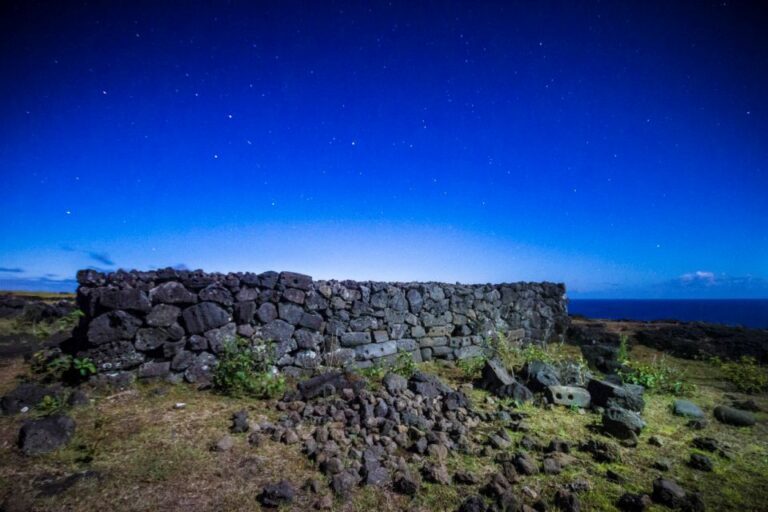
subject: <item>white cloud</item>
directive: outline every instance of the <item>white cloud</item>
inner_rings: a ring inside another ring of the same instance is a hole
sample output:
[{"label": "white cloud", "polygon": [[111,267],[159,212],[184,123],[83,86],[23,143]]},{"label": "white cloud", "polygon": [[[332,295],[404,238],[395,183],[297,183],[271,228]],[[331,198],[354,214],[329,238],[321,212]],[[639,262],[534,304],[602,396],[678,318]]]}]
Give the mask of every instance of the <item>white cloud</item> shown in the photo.
[{"label": "white cloud", "polygon": [[709,284],[715,284],[716,280],[717,280],[715,275],[713,272],[703,271],[699,270],[694,272],[684,274],[680,276],[680,280],[684,283],[688,283],[693,282]]}]

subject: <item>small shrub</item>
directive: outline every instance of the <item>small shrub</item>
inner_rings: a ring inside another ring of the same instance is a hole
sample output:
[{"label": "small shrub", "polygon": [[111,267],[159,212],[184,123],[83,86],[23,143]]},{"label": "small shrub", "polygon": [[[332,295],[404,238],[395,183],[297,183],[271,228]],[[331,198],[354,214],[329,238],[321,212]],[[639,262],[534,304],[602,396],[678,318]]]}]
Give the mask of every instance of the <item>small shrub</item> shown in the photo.
[{"label": "small shrub", "polygon": [[495,358],[501,361],[504,366],[511,369],[517,366],[521,361],[521,352],[519,348],[513,345],[506,333],[500,331],[485,339],[485,350],[489,355],[490,358]]},{"label": "small shrub", "polygon": [[86,378],[97,373],[97,369],[95,363],[91,359],[86,357],[87,358],[72,358],[72,368],[81,378]]},{"label": "small shrub", "polygon": [[81,318],[85,316],[84,312],[79,309],[76,309],[71,312],[55,321],[52,326],[54,331],[70,331],[79,324]]},{"label": "small shrub", "polygon": [[44,416],[52,415],[62,410],[63,408],[63,404],[60,399],[54,396],[49,395],[45,395],[41,401],[37,404],[36,409],[38,413]]},{"label": "small shrub", "polygon": [[486,351],[490,357],[499,359],[507,368],[512,369],[519,368],[532,361],[541,361],[550,364],[555,364],[566,361],[568,358],[561,354],[556,345],[550,345],[544,346],[534,343],[530,343],[523,347],[518,346],[510,341],[508,337],[505,333],[500,332],[486,339],[485,344]]},{"label": "small shrub", "polygon": [[720,368],[725,378],[734,385],[739,391],[747,393],[759,393],[768,389],[768,372],[765,366],[760,365],[754,357],[748,356],[743,356],[737,361],[732,361],[724,362],[717,358],[712,358],[711,362]]},{"label": "small shrub", "polygon": [[250,396],[258,398],[271,398],[283,393],[285,389],[285,378],[273,369],[273,363],[272,358],[268,350],[253,346],[249,340],[240,337],[226,343],[214,369],[213,384],[219,391],[232,396]]},{"label": "small shrub", "polygon": [[418,369],[417,365],[414,360],[412,354],[407,351],[399,353],[392,371],[406,378],[410,378]]},{"label": "small shrub", "polygon": [[62,380],[71,369],[73,360],[72,356],[68,355],[62,355],[48,362],[45,369],[45,373],[53,380]]},{"label": "small shrub", "polygon": [[462,372],[465,379],[470,380],[478,379],[481,375],[482,368],[483,368],[487,359],[485,356],[478,356],[464,359],[458,361],[457,366]]},{"label": "small shrub", "polygon": [[695,386],[685,381],[685,373],[679,369],[668,364],[663,356],[662,358],[646,363],[635,361],[624,361],[623,369],[618,372],[622,379],[626,383],[641,385],[650,392],[672,394],[678,396],[691,395],[695,390]]},{"label": "small shrub", "polygon": [[73,384],[77,384],[85,380],[98,372],[95,363],[89,358],[76,358],[67,354],[63,354],[59,351],[50,351],[42,350],[33,354],[31,360],[32,372],[43,375],[43,379],[49,381],[65,381]]},{"label": "small shrub", "polygon": [[77,325],[84,314],[81,310],[77,309],[64,316],[54,320],[32,321],[21,317],[16,320],[14,328],[19,331],[26,332],[31,332],[36,338],[45,339],[58,332],[63,331],[70,331]]},{"label": "small shrub", "polygon": [[557,354],[549,347],[543,347],[540,345],[531,343],[522,349],[522,354],[523,362],[526,363],[533,361],[541,361],[550,364],[555,364],[561,361],[562,357]]},{"label": "small shrub", "polygon": [[359,368],[353,371],[366,380],[366,382],[375,384],[381,381],[385,375],[388,370],[380,364],[378,360],[374,360],[372,366],[365,368]]},{"label": "small shrub", "polygon": [[620,342],[618,348],[617,359],[620,363],[624,363],[629,360],[629,339],[627,334],[623,333],[619,337]]}]

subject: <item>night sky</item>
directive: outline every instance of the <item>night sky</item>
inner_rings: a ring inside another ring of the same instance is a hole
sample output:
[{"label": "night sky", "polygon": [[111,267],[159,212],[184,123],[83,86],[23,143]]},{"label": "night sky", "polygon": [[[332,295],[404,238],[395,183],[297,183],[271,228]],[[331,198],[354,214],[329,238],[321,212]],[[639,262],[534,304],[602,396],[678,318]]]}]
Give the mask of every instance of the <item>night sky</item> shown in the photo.
[{"label": "night sky", "polygon": [[171,266],[219,271],[296,270],[321,278],[487,282],[527,280],[565,281],[571,297],[768,297],[768,9],[759,2],[527,2],[519,4],[468,2],[40,2],[21,0],[0,3],[0,242],[0,288],[70,290],[78,267],[142,269]]}]

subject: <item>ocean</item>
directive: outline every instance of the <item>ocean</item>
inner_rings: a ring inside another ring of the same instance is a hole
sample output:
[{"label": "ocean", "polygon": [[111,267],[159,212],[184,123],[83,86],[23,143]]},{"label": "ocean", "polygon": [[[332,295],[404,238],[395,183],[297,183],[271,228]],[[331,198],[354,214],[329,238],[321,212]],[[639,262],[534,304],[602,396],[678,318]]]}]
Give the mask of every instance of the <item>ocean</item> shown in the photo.
[{"label": "ocean", "polygon": [[590,318],[643,320],[641,321],[672,319],[682,321],[698,321],[756,328],[768,328],[768,299],[730,299],[726,300],[714,299],[645,300],[607,299],[569,299],[568,313],[581,315]]}]

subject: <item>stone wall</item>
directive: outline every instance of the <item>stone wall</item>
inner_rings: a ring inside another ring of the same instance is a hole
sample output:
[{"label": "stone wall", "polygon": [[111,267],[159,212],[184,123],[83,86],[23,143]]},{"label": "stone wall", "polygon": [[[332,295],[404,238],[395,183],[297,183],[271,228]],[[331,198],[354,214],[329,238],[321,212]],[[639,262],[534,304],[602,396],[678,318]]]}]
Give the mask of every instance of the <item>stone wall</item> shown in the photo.
[{"label": "stone wall", "polygon": [[148,272],[120,271],[106,275],[89,269],[78,272],[77,304],[85,314],[68,350],[93,359],[102,373],[138,369],[139,377],[172,376],[194,382],[204,381],[226,341],[238,336],[272,342],[278,366],[287,373],[302,374],[320,365],[363,367],[393,361],[399,352],[410,352],[416,361],[435,359],[459,359],[481,354],[484,338],[498,330],[509,332],[524,343],[562,341],[568,324],[564,284],[526,283],[471,285],[435,283],[396,283],[314,280],[309,276],[291,272],[237,273],[222,274],[166,269]]}]

